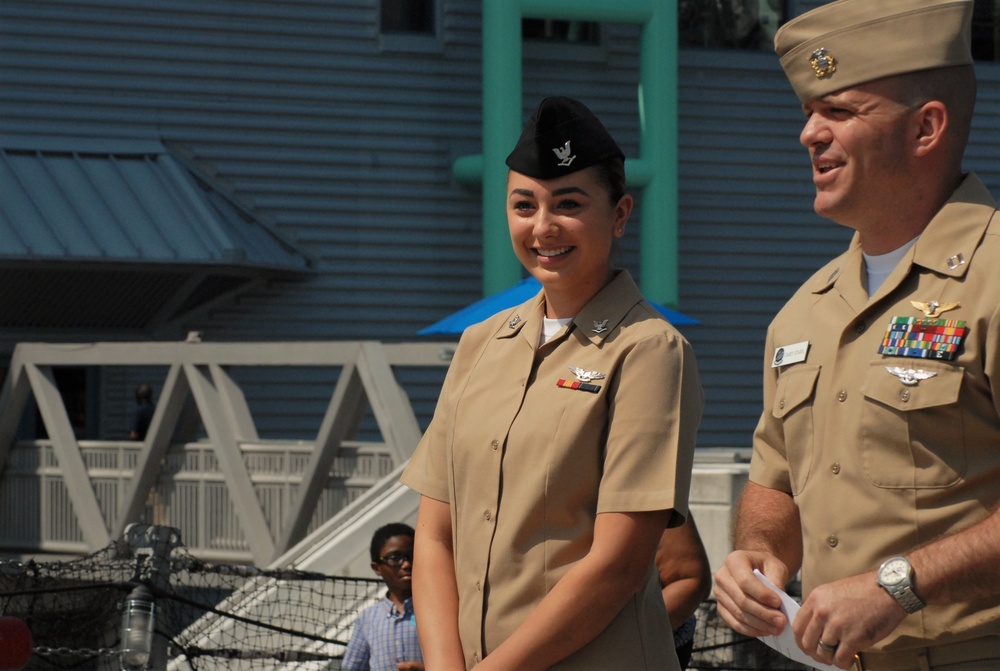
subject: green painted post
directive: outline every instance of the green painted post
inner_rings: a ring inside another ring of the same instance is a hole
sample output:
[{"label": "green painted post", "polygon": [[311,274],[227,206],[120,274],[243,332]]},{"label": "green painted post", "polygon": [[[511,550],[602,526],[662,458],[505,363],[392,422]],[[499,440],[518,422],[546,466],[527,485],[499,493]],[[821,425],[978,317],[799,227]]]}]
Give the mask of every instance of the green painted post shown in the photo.
[{"label": "green painted post", "polygon": [[522,277],[521,266],[513,252],[506,220],[506,183],[507,169],[504,160],[519,136],[522,125],[522,56],[521,13],[517,3],[507,0],[483,0],[483,155],[482,178],[483,214],[483,295],[490,295],[515,285]]},{"label": "green painted post", "polygon": [[643,26],[640,56],[640,155],[653,166],[650,182],[643,188],[640,261],[641,265],[640,282],[643,293],[648,299],[674,307],[678,306],[678,246],[677,93],[677,0],[654,1],[652,15]]}]

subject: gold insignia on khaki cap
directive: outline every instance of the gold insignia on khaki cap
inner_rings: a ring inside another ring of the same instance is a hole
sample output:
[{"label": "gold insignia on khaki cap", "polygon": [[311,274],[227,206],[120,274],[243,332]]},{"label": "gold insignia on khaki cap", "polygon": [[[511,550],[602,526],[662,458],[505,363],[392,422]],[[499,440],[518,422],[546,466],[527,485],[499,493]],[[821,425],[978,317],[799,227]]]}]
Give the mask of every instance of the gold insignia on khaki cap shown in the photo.
[{"label": "gold insignia on khaki cap", "polygon": [[971,48],[971,19],[974,0],[838,0],[812,10],[786,23],[775,34],[775,48],[782,66],[798,97],[803,102],[821,97],[838,90],[890,76],[917,71],[972,63]]}]

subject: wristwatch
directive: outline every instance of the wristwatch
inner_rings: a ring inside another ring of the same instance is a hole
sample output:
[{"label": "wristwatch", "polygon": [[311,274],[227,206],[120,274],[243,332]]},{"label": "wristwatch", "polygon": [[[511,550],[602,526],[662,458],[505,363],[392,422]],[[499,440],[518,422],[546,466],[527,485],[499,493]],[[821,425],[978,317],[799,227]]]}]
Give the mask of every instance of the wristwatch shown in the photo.
[{"label": "wristwatch", "polygon": [[898,556],[887,559],[879,568],[876,582],[896,599],[908,615],[914,613],[925,607],[924,602],[914,593],[913,570],[912,565],[905,557]]}]

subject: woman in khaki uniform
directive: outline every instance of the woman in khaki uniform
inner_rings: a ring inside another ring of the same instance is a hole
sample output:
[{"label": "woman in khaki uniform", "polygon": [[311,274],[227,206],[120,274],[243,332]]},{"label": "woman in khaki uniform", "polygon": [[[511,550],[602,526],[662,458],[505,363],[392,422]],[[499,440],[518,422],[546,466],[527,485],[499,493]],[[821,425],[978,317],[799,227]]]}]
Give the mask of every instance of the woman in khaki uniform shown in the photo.
[{"label": "woman in khaki uniform", "polygon": [[401,480],[421,493],[415,549],[414,598],[426,666],[434,671],[457,669],[678,669],[652,556],[664,528],[682,523],[686,512],[695,437],[703,397],[690,345],[641,295],[628,273],[611,266],[613,239],[622,235],[634,202],[624,191],[624,154],[588,108],[569,98],[544,99],[508,159],[508,220],[515,254],[544,288],[533,300],[467,329],[458,346],[431,424]]}]

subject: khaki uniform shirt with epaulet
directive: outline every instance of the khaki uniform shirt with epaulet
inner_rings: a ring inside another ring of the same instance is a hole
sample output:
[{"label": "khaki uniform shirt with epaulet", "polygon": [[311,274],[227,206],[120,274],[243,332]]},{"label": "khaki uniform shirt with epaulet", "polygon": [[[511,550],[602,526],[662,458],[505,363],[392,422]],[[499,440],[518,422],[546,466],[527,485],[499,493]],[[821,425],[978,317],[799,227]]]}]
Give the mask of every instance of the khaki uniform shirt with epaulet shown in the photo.
[{"label": "khaki uniform shirt with epaulet", "polygon": [[[867,296],[865,267],[857,235],[846,253],[823,268],[799,290],[775,318],[768,331],[765,357],[764,411],[755,434],[750,479],[756,483],[792,493],[800,511],[804,551],[802,578],[806,595],[815,586],[876,569],[886,559],[983,520],[1000,504],[1000,222],[993,199],[976,176],[968,176],[871,299]],[[903,649],[1000,633],[1000,598],[928,608],[908,617],[878,649]],[[896,317],[928,319],[928,311],[947,328],[967,328],[951,361],[945,357],[947,332],[923,346],[931,350],[928,359],[902,355],[902,350],[878,352],[889,337],[890,324]],[[798,343],[809,343],[805,359],[772,366],[778,352],[792,352]]]},{"label": "khaki uniform shirt with epaulet", "polygon": [[[509,637],[565,573],[590,550],[597,513],[673,510],[676,523],[686,515],[696,431],[702,408],[702,392],[690,344],[643,299],[627,272],[621,272],[552,341],[538,347],[544,307],[542,296],[466,330],[456,351],[430,425],[401,480],[426,496],[450,503],[459,604],[459,630],[469,668]],[[645,588],[635,595],[602,634],[554,668],[584,670],[678,668],[652,556]]]}]

